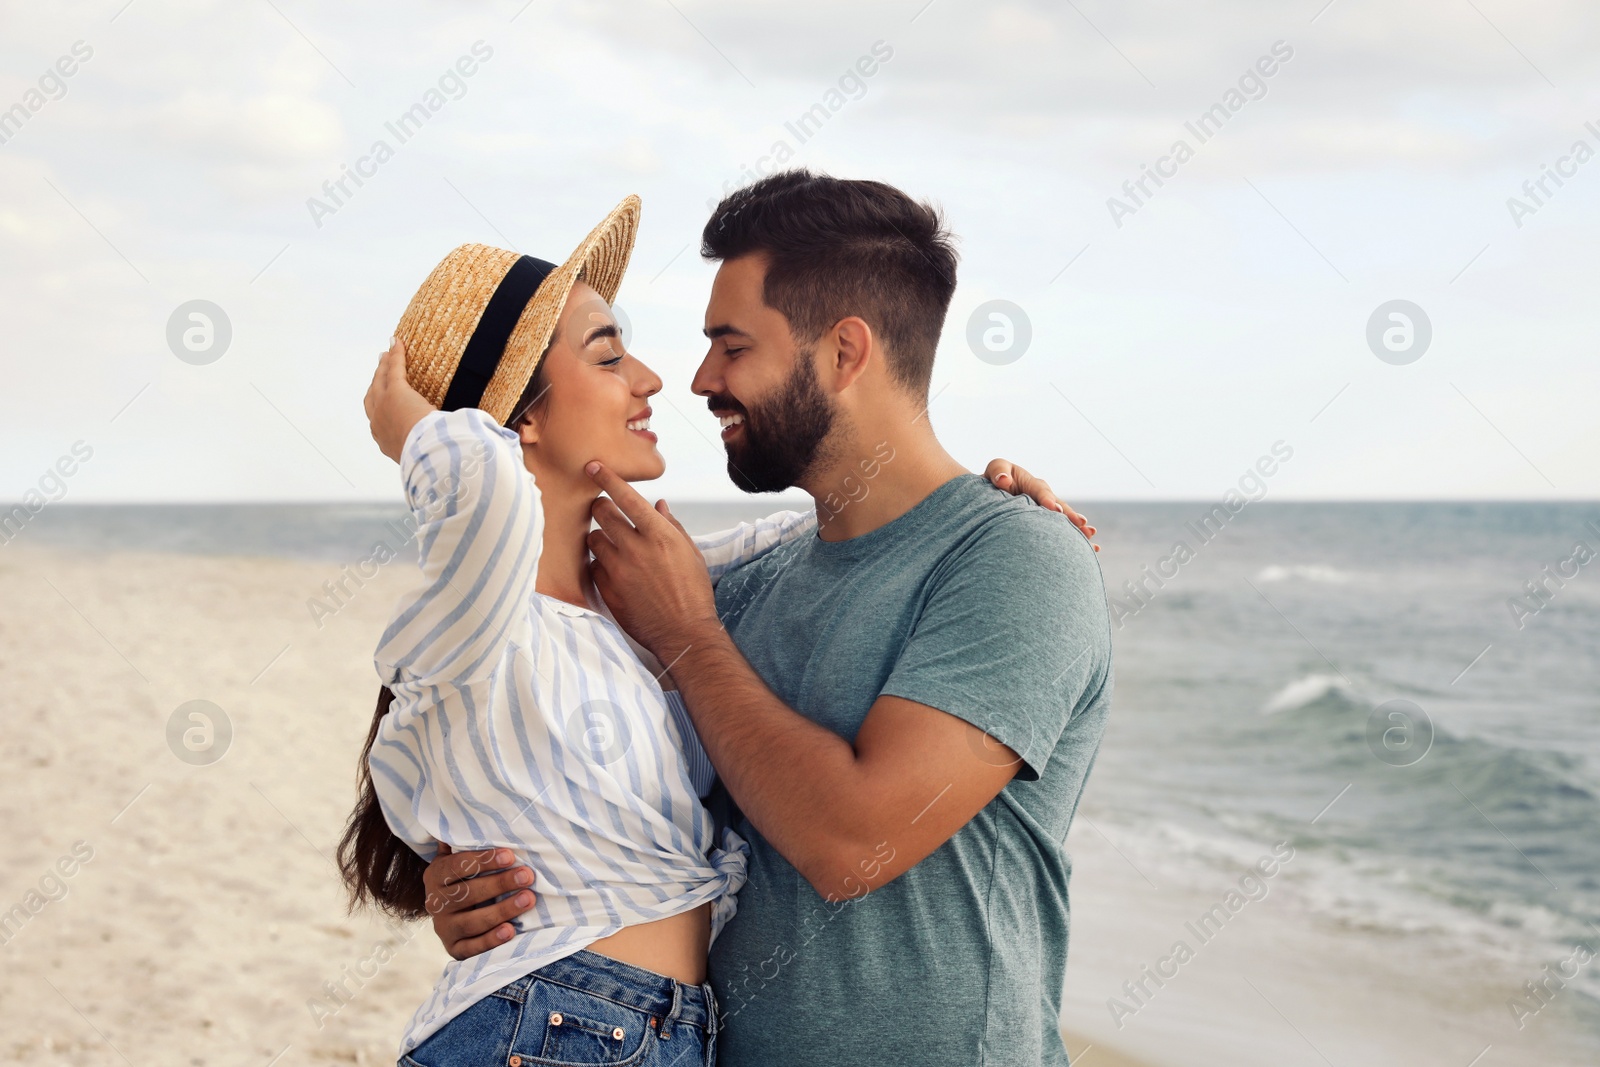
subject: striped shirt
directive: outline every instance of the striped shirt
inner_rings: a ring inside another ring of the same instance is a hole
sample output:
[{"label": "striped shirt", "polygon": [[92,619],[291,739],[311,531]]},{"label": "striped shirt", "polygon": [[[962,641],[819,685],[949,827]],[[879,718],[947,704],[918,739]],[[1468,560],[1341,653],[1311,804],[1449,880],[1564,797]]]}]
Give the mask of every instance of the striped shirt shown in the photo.
[{"label": "striped shirt", "polygon": [[[735,910],[734,895],[745,881],[746,843],[730,830],[716,843],[712,820],[701,803],[714,773],[676,693],[664,694],[658,683],[659,664],[622,632],[601,603],[590,610],[534,591],[544,526],[539,494],[515,435],[475,408],[427,414],[407,436],[400,463],[405,492],[417,522],[421,579],[400,598],[375,655],[378,674],[395,695],[369,754],[369,767],[387,823],[416,853],[431,861],[441,840],[458,850],[504,847],[536,873],[536,904],[507,943],[467,960],[450,962],[402,1037],[403,1055],[484,995],[630,925],[659,920],[712,902],[712,938]],[[787,512],[697,540],[714,581],[730,569],[814,528],[814,515]]]}]

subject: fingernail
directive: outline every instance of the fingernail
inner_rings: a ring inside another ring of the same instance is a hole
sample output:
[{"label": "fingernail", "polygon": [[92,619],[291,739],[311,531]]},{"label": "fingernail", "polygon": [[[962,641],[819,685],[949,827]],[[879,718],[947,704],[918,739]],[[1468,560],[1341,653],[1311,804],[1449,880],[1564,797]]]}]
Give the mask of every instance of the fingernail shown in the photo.
[{"label": "fingernail", "polygon": [[586,473],[591,476],[595,475],[600,469],[600,465],[598,461],[593,461],[585,466]]},{"label": "fingernail", "polygon": [[516,905],[521,908],[530,908],[533,904],[533,896],[529,893],[522,893],[516,899]]},{"label": "fingernail", "polygon": [[512,856],[510,852],[502,849],[496,851],[494,858],[496,863],[507,865],[512,862]]},{"label": "fingernail", "polygon": [[511,930],[507,928],[503,927],[496,931],[496,939],[503,942],[509,939],[511,935]]},{"label": "fingernail", "polygon": [[998,482],[1011,480],[1011,475],[1004,473],[997,474],[996,481]]},{"label": "fingernail", "polygon": [[532,872],[525,869],[518,869],[514,874],[513,879],[516,884],[525,886],[531,884],[532,880]]}]

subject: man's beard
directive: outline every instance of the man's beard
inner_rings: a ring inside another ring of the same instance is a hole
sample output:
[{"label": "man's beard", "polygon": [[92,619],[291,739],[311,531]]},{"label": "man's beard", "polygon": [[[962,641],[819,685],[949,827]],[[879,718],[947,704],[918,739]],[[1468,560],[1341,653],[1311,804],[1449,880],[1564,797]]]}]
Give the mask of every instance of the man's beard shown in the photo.
[{"label": "man's beard", "polygon": [[835,420],[835,410],[818,384],[812,350],[803,350],[797,354],[797,366],[777,395],[752,410],[746,409],[743,444],[728,443],[728,475],[737,487],[748,493],[780,492],[797,484],[816,465]]}]

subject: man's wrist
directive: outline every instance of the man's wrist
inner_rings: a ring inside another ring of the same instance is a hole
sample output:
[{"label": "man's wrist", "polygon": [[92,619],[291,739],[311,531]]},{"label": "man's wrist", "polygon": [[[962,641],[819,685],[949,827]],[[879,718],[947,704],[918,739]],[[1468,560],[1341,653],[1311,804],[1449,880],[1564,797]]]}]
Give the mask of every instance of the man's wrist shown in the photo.
[{"label": "man's wrist", "polygon": [[708,655],[714,656],[729,645],[731,639],[717,617],[709,616],[691,622],[678,629],[670,646],[662,649],[658,657],[677,680],[705,661]]}]

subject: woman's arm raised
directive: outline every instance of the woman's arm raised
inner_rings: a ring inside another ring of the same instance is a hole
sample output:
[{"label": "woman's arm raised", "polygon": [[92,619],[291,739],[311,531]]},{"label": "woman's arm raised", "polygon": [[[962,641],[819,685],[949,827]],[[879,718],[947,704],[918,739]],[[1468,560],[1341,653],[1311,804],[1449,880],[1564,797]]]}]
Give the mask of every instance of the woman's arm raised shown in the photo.
[{"label": "woman's arm raised", "polygon": [[403,350],[397,345],[386,354],[367,404],[374,437],[386,453],[399,461],[407,499],[415,519],[421,579],[401,597],[380,642],[375,661],[386,684],[466,684],[491,670],[507,643],[527,639],[517,631],[528,624],[528,607],[544,531],[537,489],[522,460],[518,437],[475,408],[439,413],[405,383]]}]

